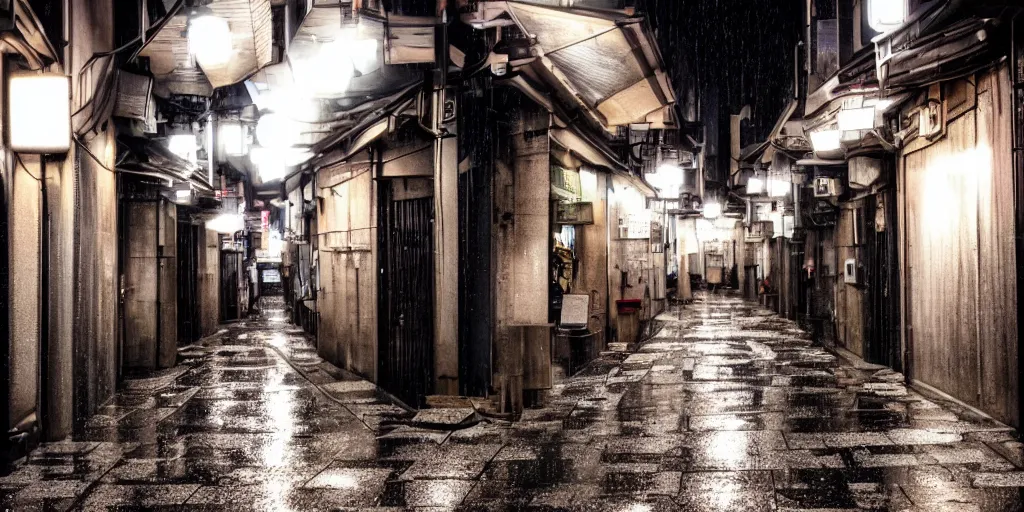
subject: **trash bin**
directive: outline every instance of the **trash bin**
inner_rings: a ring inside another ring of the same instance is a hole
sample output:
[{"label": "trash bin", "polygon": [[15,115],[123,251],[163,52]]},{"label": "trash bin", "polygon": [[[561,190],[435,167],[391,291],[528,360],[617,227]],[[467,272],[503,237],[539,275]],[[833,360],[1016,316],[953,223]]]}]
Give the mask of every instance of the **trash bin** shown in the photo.
[{"label": "trash bin", "polygon": [[616,324],[619,343],[635,344],[639,341],[640,325],[640,312],[642,308],[642,299],[627,299],[616,301],[618,315]]}]

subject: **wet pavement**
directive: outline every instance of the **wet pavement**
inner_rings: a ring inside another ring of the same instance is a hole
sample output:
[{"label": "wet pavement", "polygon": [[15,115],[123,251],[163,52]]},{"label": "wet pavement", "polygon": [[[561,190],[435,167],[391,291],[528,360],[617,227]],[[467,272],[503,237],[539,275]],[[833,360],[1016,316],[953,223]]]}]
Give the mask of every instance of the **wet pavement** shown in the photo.
[{"label": "wet pavement", "polygon": [[1012,429],[904,388],[898,373],[850,364],[813,345],[795,325],[730,296],[712,296],[703,302],[659,317],[662,329],[635,353],[611,353],[552,390],[544,408],[529,410],[516,423],[482,417],[466,401],[452,400],[414,415],[381,399],[373,386],[321,362],[306,337],[279,317],[235,324],[196,345],[180,350],[180,367],[145,379],[129,380],[114,401],[89,421],[85,432],[73,441],[43,445],[0,481],[1,507],[16,510],[320,510],[381,507],[447,510],[770,511],[780,510],[1010,511],[1023,509],[1024,453]]}]

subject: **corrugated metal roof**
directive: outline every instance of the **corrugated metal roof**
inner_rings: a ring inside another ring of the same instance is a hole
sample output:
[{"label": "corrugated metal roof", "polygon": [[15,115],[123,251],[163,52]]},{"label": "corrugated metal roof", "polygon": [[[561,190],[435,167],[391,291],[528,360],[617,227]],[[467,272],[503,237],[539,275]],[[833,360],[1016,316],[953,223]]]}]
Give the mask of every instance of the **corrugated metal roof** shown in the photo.
[{"label": "corrugated metal roof", "polygon": [[575,95],[609,127],[621,126],[637,122],[645,122],[648,115],[674,103],[675,99],[668,77],[662,70],[661,58],[653,39],[642,19],[619,13],[564,9],[519,2],[505,2],[509,14],[522,31],[536,40],[544,58],[540,61],[553,68],[551,72]]}]

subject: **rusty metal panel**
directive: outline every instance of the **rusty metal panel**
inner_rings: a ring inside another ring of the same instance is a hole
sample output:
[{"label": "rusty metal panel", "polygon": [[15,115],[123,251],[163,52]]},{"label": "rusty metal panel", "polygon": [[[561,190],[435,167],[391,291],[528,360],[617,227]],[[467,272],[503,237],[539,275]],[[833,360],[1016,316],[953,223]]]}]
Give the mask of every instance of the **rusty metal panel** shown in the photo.
[{"label": "rusty metal panel", "polygon": [[1015,213],[1010,111],[1009,71],[1005,65],[998,71],[987,74],[979,80],[979,89],[988,88],[978,99],[978,148],[979,212],[979,342],[981,389],[981,409],[1000,420],[1019,427],[1018,408],[1019,379],[1018,362],[1018,327],[1016,322],[1017,296],[1016,281],[1010,276],[1017,265],[1014,244],[1009,243],[1015,230]]},{"label": "rusty metal panel", "polygon": [[975,149],[975,111],[970,111],[949,125],[947,137],[924,149],[905,156],[907,207],[908,270],[911,291],[908,302],[913,338],[914,379],[935,387],[971,405],[979,406],[977,333],[978,327],[978,179],[974,167],[965,164]]}]

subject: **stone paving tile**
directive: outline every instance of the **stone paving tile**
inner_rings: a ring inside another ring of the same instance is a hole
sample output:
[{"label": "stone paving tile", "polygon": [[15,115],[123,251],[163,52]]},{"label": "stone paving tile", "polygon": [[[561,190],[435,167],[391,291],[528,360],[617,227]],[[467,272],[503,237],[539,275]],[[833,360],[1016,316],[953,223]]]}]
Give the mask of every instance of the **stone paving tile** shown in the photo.
[{"label": "stone paving tile", "polygon": [[105,509],[228,510],[424,509],[428,510],[749,511],[1003,511],[1022,510],[1024,449],[1012,429],[907,390],[900,374],[871,365],[850,366],[810,342],[796,325],[730,295],[712,295],[685,309],[659,315],[664,328],[634,353],[609,352],[577,375],[556,384],[539,408],[527,410],[517,422],[477,419],[471,409],[426,409],[417,416],[379,399],[377,388],[320,360],[307,338],[267,310],[272,318],[239,323],[180,351],[181,366],[132,381],[90,421],[81,439],[42,446],[0,478],[0,507],[27,510]]}]

